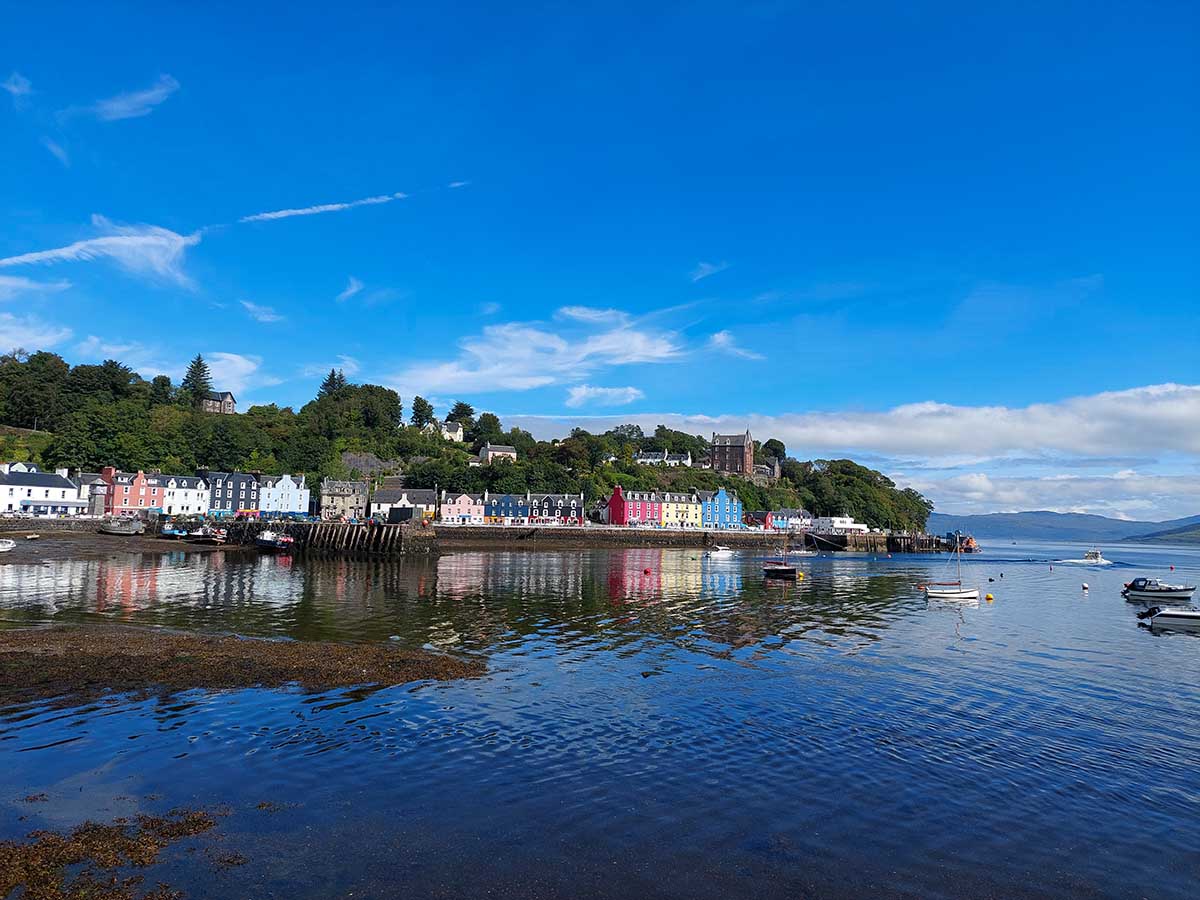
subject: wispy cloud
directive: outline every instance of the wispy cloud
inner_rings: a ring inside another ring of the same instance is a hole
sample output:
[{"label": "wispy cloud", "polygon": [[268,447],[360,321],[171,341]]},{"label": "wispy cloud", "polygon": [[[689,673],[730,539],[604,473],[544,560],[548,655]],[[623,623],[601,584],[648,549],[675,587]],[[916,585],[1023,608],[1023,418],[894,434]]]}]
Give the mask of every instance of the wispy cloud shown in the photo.
[{"label": "wispy cloud", "polygon": [[14,276],[0,275],[0,301],[11,299],[24,294],[49,293],[59,292],[67,289],[71,286],[71,282],[64,280],[45,282],[38,281],[21,276]]},{"label": "wispy cloud", "polygon": [[729,262],[710,263],[701,261],[689,274],[690,280],[694,283],[723,271],[729,268]]},{"label": "wispy cloud", "polygon": [[72,330],[67,327],[45,322],[32,316],[19,316],[8,313],[0,313],[0,347],[6,351],[22,348],[29,350],[43,349],[55,346],[69,339],[72,335]]},{"label": "wispy cloud", "polygon": [[472,182],[463,180],[464,181],[452,181],[446,186],[451,189],[458,189],[463,188],[470,185]]},{"label": "wispy cloud", "polygon": [[67,150],[60,144],[48,137],[43,136],[41,142],[46,149],[54,156],[58,159],[61,164],[66,167],[70,167],[70,159]]},{"label": "wispy cloud", "polygon": [[752,360],[762,360],[766,357],[754,351],[738,346],[732,334],[727,330],[722,330],[711,335],[707,345],[714,350]]},{"label": "wispy cloud", "polygon": [[14,105],[19,108],[26,97],[33,93],[32,84],[30,80],[14,70],[4,82],[0,82],[0,88],[6,91],[11,95]]},{"label": "wispy cloud", "polygon": [[359,360],[349,355],[338,355],[335,362],[329,363],[316,363],[305,366],[301,371],[303,376],[311,378],[322,377],[328,374],[330,370],[339,370],[348,377],[355,375],[361,370],[361,364]]},{"label": "wispy cloud", "polygon": [[132,274],[171,281],[190,287],[192,283],[182,268],[186,249],[200,242],[200,232],[185,236],[161,227],[148,225],[118,225],[99,215],[93,215],[92,224],[103,236],[79,241],[63,247],[27,253],[0,259],[0,267],[102,259],[107,258]]},{"label": "wispy cloud", "polygon": [[298,216],[305,216],[331,212],[341,211],[363,206],[384,204],[406,198],[407,194],[400,192],[379,195],[351,201],[322,204],[299,208],[291,208],[254,214],[242,217],[239,221],[243,223],[266,221],[270,221]]},{"label": "wispy cloud", "polygon": [[622,387],[600,387],[585,384],[570,387],[565,404],[569,407],[575,408],[590,404],[602,406],[613,406],[629,404],[645,397],[644,392],[638,388],[630,386]]},{"label": "wispy cloud", "polygon": [[247,300],[242,300],[240,303],[250,316],[257,321],[263,323],[274,323],[283,321],[285,317],[269,306],[256,304]]},{"label": "wispy cloud", "polygon": [[266,373],[262,371],[262,358],[255,355],[246,355],[229,352],[204,352],[204,358],[208,363],[211,371],[214,385],[218,390],[229,390],[237,394],[251,392],[257,389],[274,386],[282,383],[282,379]]},{"label": "wispy cloud", "polygon": [[353,297],[362,291],[364,287],[364,283],[354,276],[350,276],[347,283],[346,287],[337,295],[336,300],[339,302],[343,302]]},{"label": "wispy cloud", "polygon": [[[154,84],[146,89],[121,93],[109,98],[98,101],[86,110],[101,121],[115,121],[146,116],[171,96],[180,87],[179,82],[171,76],[165,74],[160,76]],[[64,111],[68,114],[80,111],[73,109]]]}]

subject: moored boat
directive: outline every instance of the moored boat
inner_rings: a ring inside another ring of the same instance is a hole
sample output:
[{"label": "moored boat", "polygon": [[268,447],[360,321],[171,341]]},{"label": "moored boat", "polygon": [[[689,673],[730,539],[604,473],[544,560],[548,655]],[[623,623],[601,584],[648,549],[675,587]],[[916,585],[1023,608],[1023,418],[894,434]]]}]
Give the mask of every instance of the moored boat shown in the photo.
[{"label": "moored boat", "polygon": [[133,518],[110,518],[102,521],[98,528],[99,533],[121,536],[134,536],[143,534],[145,530],[145,525],[141,520]]},{"label": "moored boat", "polygon": [[266,552],[290,552],[294,546],[294,538],[289,535],[268,530],[263,530],[256,539],[256,547]]},{"label": "moored boat", "polygon": [[16,545],[15,541],[8,539],[0,539],[0,553],[9,552],[13,550]]},{"label": "moored boat", "polygon": [[961,554],[963,550],[963,540],[961,535],[955,533],[955,553],[957,580],[952,582],[931,582],[922,586],[927,599],[958,600],[979,600],[979,590],[975,588],[965,587],[962,582],[961,569]]},{"label": "moored boat", "polygon": [[213,528],[205,526],[190,533],[185,539],[187,542],[202,545],[221,545],[225,543],[227,535],[225,529],[221,528]]},{"label": "moored boat", "polygon": [[703,556],[710,558],[720,558],[731,557],[735,555],[734,551],[729,547],[722,545],[714,545],[708,549]]},{"label": "moored boat", "polygon": [[797,580],[797,567],[783,563],[768,563],[763,566],[763,573],[765,578],[772,579]]},{"label": "moored boat", "polygon": [[1131,600],[1189,600],[1196,590],[1195,586],[1169,584],[1152,578],[1139,577],[1130,582],[1125,584],[1122,595]]},{"label": "moored boat", "polygon": [[1152,627],[1185,628],[1200,629],[1200,609],[1185,607],[1180,608],[1160,607],[1155,606],[1138,614],[1138,619],[1146,621]]}]

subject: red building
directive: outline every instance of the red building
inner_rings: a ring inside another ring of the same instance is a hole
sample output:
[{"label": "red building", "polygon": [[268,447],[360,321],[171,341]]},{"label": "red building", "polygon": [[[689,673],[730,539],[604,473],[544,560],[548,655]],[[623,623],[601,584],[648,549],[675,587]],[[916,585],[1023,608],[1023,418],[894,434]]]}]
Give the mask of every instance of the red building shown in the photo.
[{"label": "red building", "polygon": [[662,501],[656,492],[636,491],[624,492],[618,484],[608,502],[609,524],[625,526],[634,525],[662,525]]},{"label": "red building", "polygon": [[163,503],[165,491],[159,484],[159,479],[155,478],[150,479],[140,470],[135,473],[119,472],[112,466],[101,469],[101,478],[108,486],[104,499],[104,515],[109,516],[140,516],[152,509],[160,509]]},{"label": "red building", "polygon": [[717,472],[750,476],[754,470],[754,446],[751,434],[748,429],[744,434],[727,435],[713,434],[710,452],[712,468]]}]

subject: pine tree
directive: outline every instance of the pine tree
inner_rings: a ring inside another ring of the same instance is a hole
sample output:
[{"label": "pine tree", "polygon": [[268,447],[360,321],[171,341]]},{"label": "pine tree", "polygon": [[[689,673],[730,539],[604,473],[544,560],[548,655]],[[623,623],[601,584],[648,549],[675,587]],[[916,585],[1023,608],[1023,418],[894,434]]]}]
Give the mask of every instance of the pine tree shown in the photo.
[{"label": "pine tree", "polygon": [[317,396],[318,400],[329,398],[336,398],[343,393],[347,385],[347,381],[342,371],[331,368],[329,373],[321,384]]},{"label": "pine tree", "polygon": [[415,396],[412,402],[411,409],[411,425],[418,427],[422,427],[434,421],[434,410],[431,404],[421,396]]},{"label": "pine tree", "polygon": [[191,362],[181,383],[181,393],[193,406],[199,406],[208,396],[212,391],[212,382],[211,373],[202,355],[198,354]]},{"label": "pine tree", "polygon": [[474,415],[475,411],[471,405],[463,401],[457,401],[452,408],[451,412],[446,416],[446,422],[457,422],[462,424],[465,429],[471,427],[474,423]]}]

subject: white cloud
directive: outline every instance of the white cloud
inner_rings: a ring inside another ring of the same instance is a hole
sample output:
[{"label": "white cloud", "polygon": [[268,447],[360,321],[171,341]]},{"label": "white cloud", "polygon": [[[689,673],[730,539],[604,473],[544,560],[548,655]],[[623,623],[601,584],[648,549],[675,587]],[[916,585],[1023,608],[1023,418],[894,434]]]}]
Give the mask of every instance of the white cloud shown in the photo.
[{"label": "white cloud", "polygon": [[22,294],[51,293],[63,291],[71,287],[71,282],[64,280],[49,282],[41,282],[21,276],[14,276],[0,275],[0,301],[12,299]]},{"label": "white cloud", "polygon": [[283,321],[285,317],[277,312],[273,307],[256,304],[247,300],[239,301],[250,316],[257,321],[263,323],[274,323]]},{"label": "white cloud", "polygon": [[625,312],[610,308],[591,307],[574,305],[561,307],[556,312],[556,317],[572,319],[580,322],[597,323],[603,323],[608,322],[620,324],[625,324],[629,322],[631,317]]},{"label": "white cloud", "polygon": [[645,397],[643,391],[635,387],[598,387],[585,384],[571,387],[568,392],[568,397],[565,402],[568,407],[574,408],[589,404],[605,406],[614,406],[628,404]]},{"label": "white cloud", "polygon": [[218,390],[229,390],[237,395],[280,384],[282,379],[262,372],[262,358],[255,355],[245,355],[229,352],[207,352],[203,354],[212,374],[214,388]]},{"label": "white cloud", "polygon": [[689,275],[690,280],[694,283],[723,271],[729,268],[729,262],[710,263],[701,261]]},{"label": "white cloud", "polygon": [[70,158],[66,149],[60,144],[48,137],[43,136],[41,140],[44,147],[65,167],[70,167]]},{"label": "white cloud", "polygon": [[708,344],[711,349],[752,360],[762,360],[766,358],[761,354],[738,346],[732,334],[726,329],[713,334],[709,339]]},{"label": "white cloud", "polygon": [[49,348],[68,340],[72,334],[71,328],[44,322],[32,316],[18,316],[8,313],[0,313],[0,347],[5,352],[21,348],[32,351]]},{"label": "white cloud", "polygon": [[514,322],[485,326],[481,333],[460,341],[461,354],[455,360],[416,364],[394,375],[390,381],[406,396],[414,393],[461,396],[473,393],[528,390],[549,385],[578,382],[592,372],[604,367],[637,363],[660,363],[678,359],[683,353],[679,338],[671,331],[653,331],[621,314],[610,321],[567,315],[574,323],[566,333],[559,333],[537,323]]},{"label": "white cloud", "polygon": [[0,88],[8,92],[13,99],[14,105],[20,106],[23,99],[32,93],[32,84],[30,80],[14,70],[4,82],[0,82]]},{"label": "white cloud", "polygon": [[68,261],[81,261],[108,258],[132,274],[173,281],[184,286],[192,286],[182,267],[186,249],[200,242],[200,232],[184,236],[164,228],[148,225],[118,225],[99,215],[93,215],[92,222],[103,236],[79,241],[63,247],[41,251],[37,251],[0,259],[0,267],[35,264],[49,264]]},{"label": "white cloud", "polygon": [[142,90],[122,93],[110,98],[98,101],[88,110],[102,121],[114,121],[145,116],[171,96],[181,86],[171,75],[161,75],[151,87]]},{"label": "white cloud", "polygon": [[322,204],[300,208],[292,208],[253,214],[238,219],[243,223],[275,220],[299,216],[305,216],[340,211],[362,206],[384,204],[407,197],[405,193],[397,192],[390,194],[379,195],[352,201]]},{"label": "white cloud", "polygon": [[343,302],[351,298],[362,291],[364,287],[364,283],[354,276],[350,276],[346,287],[337,295],[336,300],[339,302]]},{"label": "white cloud", "polygon": [[351,377],[361,371],[361,362],[355,358],[347,355],[338,355],[334,363],[318,363],[305,366],[302,370],[303,375],[310,378],[326,376],[330,370],[340,370],[346,377]]},{"label": "white cloud", "polygon": [[469,181],[451,181],[447,186],[448,188],[453,189],[457,189],[465,187],[470,185],[472,183]]}]

